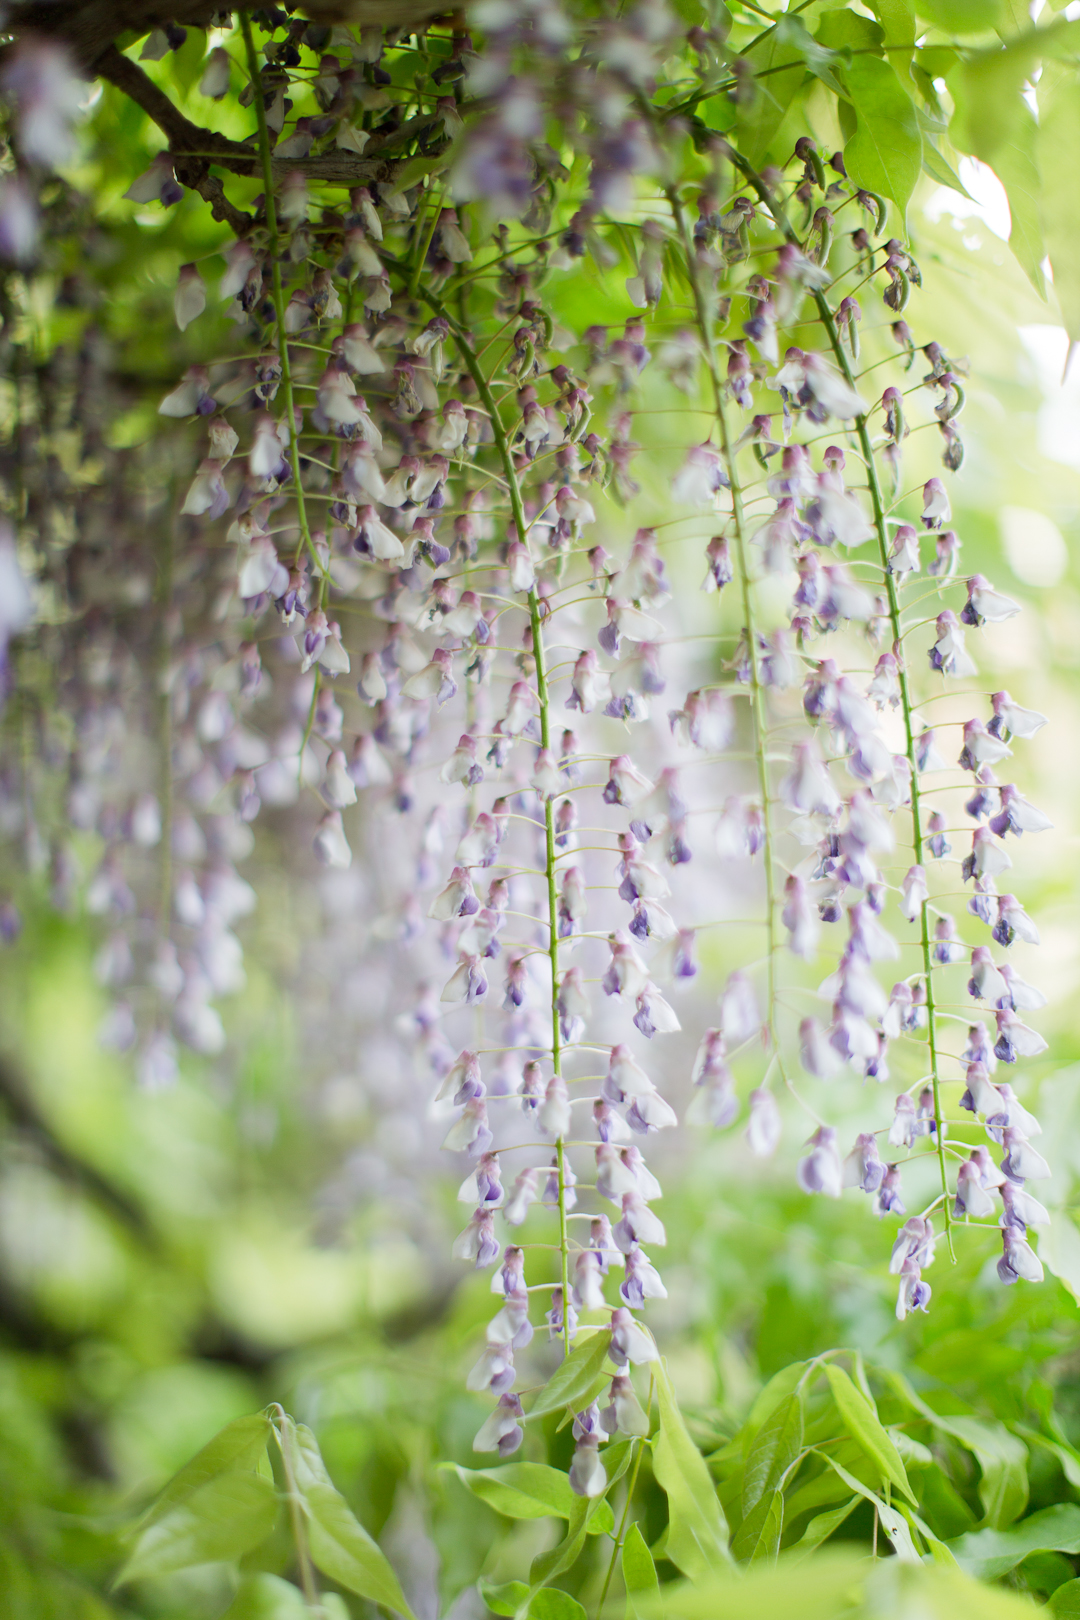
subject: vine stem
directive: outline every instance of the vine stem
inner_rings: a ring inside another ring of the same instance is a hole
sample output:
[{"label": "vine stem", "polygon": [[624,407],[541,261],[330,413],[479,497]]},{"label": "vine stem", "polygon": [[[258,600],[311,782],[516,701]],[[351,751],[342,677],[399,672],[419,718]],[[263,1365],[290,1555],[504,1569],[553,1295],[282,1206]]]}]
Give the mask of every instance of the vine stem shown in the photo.
[{"label": "vine stem", "polygon": [[681,238],[714,400],[714,412],[721,440],[721,448],[730,483],[737,562],[750,668],[750,707],[755,737],[754,755],[757,763],[764,832],[763,857],[766,891],[767,995],[766,1028],[785,1086],[789,1085],[776,1026],[777,896],[768,761],[766,755],[768,732],[764,687],[761,676],[744,505],[727,418],[724,381],[719,372],[708,297],[702,284],[683,207],[675,187],[667,188],[668,202]]},{"label": "vine stem", "polygon": [[[894,576],[889,570],[885,506],[866,413],[860,413],[854,418],[861,454],[865,463],[881,566],[885,581],[898,674],[905,739],[905,753],[911,768],[912,847],[916,865],[924,866],[924,843],[916,745],[909,682],[904,655],[900,605]],[[921,903],[921,946],[926,994],[927,1028],[939,1166],[943,1196],[944,1225],[951,1260],[956,1261],[953,1237],[942,1118],[929,899]],[[767,208],[787,241],[802,249],[802,245],[781,204],[764,180],[729,146],[729,154]],[[857,392],[854,375],[824,289],[814,289],[814,300],[837,364],[850,388]]]},{"label": "vine stem", "polygon": [[315,549],[306,510],[304,489],[301,475],[299,435],[295,417],[294,391],[285,318],[285,304],[279,254],[280,241],[273,185],[271,149],[260,75],[249,13],[241,9],[239,16],[256,113],[259,149],[264,179],[264,201],[272,279],[272,294],[281,370],[281,385],[284,396],[289,430],[290,461],[301,541],[297,549],[297,562],[301,550],[306,547],[324,584],[326,572]]},{"label": "vine stem", "polygon": [[[519,538],[526,544],[528,525],[517,471],[497,402],[465,328],[436,296],[420,287],[419,294],[434,312],[447,320],[465,364],[488,413],[496,448],[502,463]],[[553,1075],[560,1076],[562,1043],[558,1007],[559,954],[557,872],[553,797],[544,797],[545,844],[545,875],[547,893],[549,940],[547,952],[551,969],[551,1042]],[[540,715],[541,745],[547,751],[551,743],[550,705],[540,596],[535,587],[527,593]],[[570,1354],[569,1238],[566,1202],[566,1140],[561,1134],[556,1141],[564,1354]]]}]

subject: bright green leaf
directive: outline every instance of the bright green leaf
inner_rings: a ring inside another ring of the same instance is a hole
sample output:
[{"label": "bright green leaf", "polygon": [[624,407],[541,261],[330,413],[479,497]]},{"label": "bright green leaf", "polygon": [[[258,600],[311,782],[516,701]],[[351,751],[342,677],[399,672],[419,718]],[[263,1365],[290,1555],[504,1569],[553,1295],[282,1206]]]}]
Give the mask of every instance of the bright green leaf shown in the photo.
[{"label": "bright green leaf", "polygon": [[752,1563],[764,1558],[775,1558],[782,1534],[784,1515],[784,1499],[781,1490],[769,1490],[760,1498],[739,1527],[732,1540],[732,1554],[740,1563]]},{"label": "bright green leaf", "polygon": [[653,1473],[668,1497],[669,1521],[666,1556],[692,1580],[728,1564],[727,1526],[707,1465],[688,1433],[664,1367],[660,1364],[655,1372],[660,1421],[653,1459]]},{"label": "bright green leaf", "polygon": [[596,1504],[586,1499],[575,1497],[574,1504],[569,1520],[566,1538],[557,1545],[533,1559],[530,1569],[530,1583],[534,1591],[574,1564],[584,1548],[591,1508]]},{"label": "bright green leaf", "polygon": [[826,1373],[835,1401],[849,1432],[880,1470],[883,1477],[915,1504],[916,1500],[908,1481],[904,1465],[894,1443],[882,1425],[873,1406],[860,1392],[842,1368],[831,1363],[826,1366]]},{"label": "bright green leaf", "polygon": [[529,1605],[528,1614],[531,1620],[587,1620],[587,1613],[581,1603],[567,1593],[555,1588],[541,1588],[533,1597]]},{"label": "bright green leaf", "polygon": [[1048,1550],[1080,1554],[1080,1506],[1072,1503],[1059,1503],[1033,1514],[1006,1529],[987,1528],[969,1533],[948,1543],[958,1562],[969,1573],[984,1579],[996,1579],[1012,1570],[1031,1552]]},{"label": "bright green leaf", "polygon": [[919,31],[916,25],[912,0],[868,0],[884,32],[889,61],[901,78],[911,81],[910,64],[915,40]]},{"label": "bright green leaf", "polygon": [[[1029,108],[1023,103],[1019,116],[1014,122],[1013,134],[996,149],[993,164],[994,171],[1005,188],[1009,204],[1011,220],[1009,244],[1017,260],[1040,296],[1046,299],[1046,280],[1042,262],[1046,255],[1040,208],[1042,184],[1037,155],[1038,126]],[[1044,1248],[1044,1239],[1040,1239],[1040,1254]]]},{"label": "bright green leaf", "polygon": [[602,1330],[582,1339],[560,1365],[539,1394],[528,1415],[533,1418],[567,1406],[577,1409],[601,1372],[610,1344],[610,1331]]},{"label": "bright green leaf", "polygon": [[659,1598],[660,1589],[654,1561],[637,1522],[632,1522],[628,1528],[624,1538],[621,1559],[622,1572],[630,1610],[637,1615],[641,1602]]},{"label": "bright green leaf", "polygon": [[291,1583],[269,1573],[247,1574],[242,1580],[233,1601],[221,1620],[310,1620],[310,1613],[301,1592]]},{"label": "bright green leaf", "polygon": [[346,1501],[331,1482],[312,1431],[287,1419],[278,1424],[283,1446],[306,1508],[308,1540],[312,1559],[319,1569],[350,1591],[414,1620],[392,1566],[377,1544],[352,1513]]},{"label": "bright green leaf", "polygon": [[[524,1462],[488,1470],[469,1470],[455,1464],[446,1464],[471,1492],[507,1518],[530,1519],[554,1515],[569,1519],[578,1500],[571,1488],[567,1475],[548,1465]],[[614,1523],[609,1503],[599,1502],[589,1525],[589,1533],[596,1534],[613,1531]]]},{"label": "bright green leaf", "polygon": [[960,36],[986,32],[997,27],[1002,18],[1002,0],[916,0],[916,9],[920,17],[949,35]]},{"label": "bright green leaf", "polygon": [[969,199],[970,195],[959,176],[928,137],[924,131],[922,158],[925,173],[940,184],[950,187]]},{"label": "bright green leaf", "polygon": [[742,1510],[744,1518],[749,1515],[761,1499],[779,1487],[785,1474],[799,1455],[803,1441],[803,1424],[802,1403],[798,1394],[791,1394],[781,1402],[762,1425],[747,1454],[742,1491]]},{"label": "bright green leaf", "polygon": [[272,1482],[256,1472],[230,1469],[212,1478],[166,1512],[157,1516],[139,1533],[129,1557],[117,1579],[118,1584],[161,1575],[210,1562],[238,1559],[270,1535],[277,1517],[278,1497]]},{"label": "bright green leaf", "polygon": [[849,175],[858,186],[893,200],[902,219],[922,168],[922,138],[912,100],[889,63],[873,56],[854,57],[845,75],[848,92],[857,114],[857,130],[844,146],[844,161]]},{"label": "bright green leaf", "polygon": [[239,1418],[229,1423],[171,1478],[131,1531],[133,1537],[162,1518],[217,1476],[232,1471],[253,1471],[264,1454],[271,1434],[271,1423],[264,1412]]},{"label": "bright green leaf", "polygon": [[494,1585],[481,1578],[478,1584],[480,1595],[489,1610],[496,1614],[504,1616],[515,1616],[528,1599],[529,1587],[523,1581],[513,1581],[500,1585]]},{"label": "bright green leaf", "polygon": [[744,1453],[748,1451],[753,1438],[769,1416],[781,1402],[795,1390],[806,1369],[806,1362],[796,1362],[784,1367],[767,1382],[755,1398],[742,1431]]},{"label": "bright green leaf", "polygon": [[1048,1606],[1049,1612],[1058,1620],[1077,1620],[1080,1615],[1080,1579],[1073,1579],[1057,1588],[1050,1598]]}]

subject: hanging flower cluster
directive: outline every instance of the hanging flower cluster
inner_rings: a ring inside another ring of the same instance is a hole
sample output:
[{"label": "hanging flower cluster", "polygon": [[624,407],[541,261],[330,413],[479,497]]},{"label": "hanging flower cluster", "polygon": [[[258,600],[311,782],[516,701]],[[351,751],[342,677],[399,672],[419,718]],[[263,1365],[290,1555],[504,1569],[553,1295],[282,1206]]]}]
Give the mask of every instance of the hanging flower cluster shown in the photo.
[{"label": "hanging flower cluster", "polygon": [[[1048,1218],[1025,1184],[1049,1173],[1031,1140],[1039,1126],[997,1072],[1045,1046],[1025,1018],[1044,1001],[1002,954],[1036,929],[1003,880],[1011,843],[1049,823],[1001,774],[1014,746],[1044,722],[1001,691],[941,725],[923,715],[977,673],[966,639],[1019,610],[979,574],[965,577],[942,478],[905,482],[912,433],[937,429],[946,471],[961,465],[962,365],[904,319],[920,270],[902,241],[884,236],[885,204],[800,139],[787,171],[756,172],[716,133],[666,117],[649,90],[670,56],[712,73],[712,36],[685,38],[659,3],[573,30],[557,5],[475,8],[486,44],[443,22],[416,35],[421,57],[379,33],[247,14],[206,59],[205,95],[245,77],[264,191],[223,258],[217,290],[242,356],[193,364],[159,402],[161,418],[190,424],[201,448],[148,574],[131,574],[131,612],[156,602],[155,629],[133,640],[69,568],[68,595],[91,634],[70,640],[68,821],[105,841],[84,902],[109,922],[98,971],[117,994],[111,1039],[137,1051],[144,1082],[168,1079],[177,1041],[212,1056],[227,1040],[215,1001],[244,982],[236,922],[255,906],[255,888],[237,871],[268,811],[298,884],[313,858],[343,883],[367,821],[386,813],[363,857],[373,869],[411,864],[369,945],[395,939],[422,981],[406,1021],[426,1062],[471,1213],[453,1253],[491,1276],[498,1301],[468,1386],[498,1399],[475,1445],[509,1455],[524,1432],[516,1362],[542,1324],[568,1353],[583,1326],[607,1333],[608,1396],[577,1413],[571,1485],[589,1498],[607,1488],[599,1447],[609,1435],[648,1432],[628,1371],[657,1357],[640,1311],[666,1292],[655,1260],[666,1239],[646,1150],[676,1120],[663,1038],[678,1031],[702,932],[752,925],[757,944],[727,980],[693,1068],[694,1116],[722,1130],[741,1113],[732,1061],[765,1045],[766,1067],[748,1101],[747,1141],[763,1157],[779,1145],[778,1081],[917,1074],[845,1152],[821,1102],[797,1178],[808,1194],[862,1188],[879,1216],[905,1220],[893,1250],[900,1314],[927,1306],[937,1221],[1001,1221],[1003,1282],[1042,1275],[1026,1232]],[[643,381],[669,391],[685,431],[667,489],[672,518],[638,528],[631,507],[657,474],[641,450]],[[606,276],[621,259],[628,318],[567,332],[548,290],[584,264]],[[671,582],[703,535],[710,625],[696,654],[682,644]],[[18,635],[30,614],[12,540],[0,536],[0,625]],[[177,327],[195,332],[215,304],[200,265],[184,265],[174,297]],[[935,1158],[941,1187],[918,1215],[905,1208],[904,1165],[922,1147]],[[181,191],[166,153],[127,192],[170,207]],[[542,133],[553,115],[586,162],[579,191]],[[980,1006],[962,1050],[949,1049],[954,981]],[[962,1141],[947,1087],[1003,1154]],[[709,916],[732,870],[746,918]],[[949,901],[956,865],[970,891],[963,934]],[[136,711],[157,763],[148,766],[124,725]],[[53,887],[75,884],[60,840],[53,849]],[[400,159],[405,110],[416,104],[416,152]],[[825,981],[795,982],[833,941]],[[13,82],[26,121],[43,81]],[[790,996],[811,991],[820,1012],[791,1015]]]}]

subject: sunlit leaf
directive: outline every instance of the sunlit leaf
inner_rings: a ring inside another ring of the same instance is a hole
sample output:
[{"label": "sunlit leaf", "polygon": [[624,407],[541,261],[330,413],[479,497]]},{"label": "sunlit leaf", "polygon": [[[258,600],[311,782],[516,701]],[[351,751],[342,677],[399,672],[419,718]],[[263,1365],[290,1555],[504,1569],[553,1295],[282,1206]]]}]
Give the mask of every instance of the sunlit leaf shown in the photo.
[{"label": "sunlit leaf", "polygon": [[531,1620],[586,1620],[587,1612],[580,1602],[565,1592],[554,1588],[543,1588],[532,1597],[528,1611]]},{"label": "sunlit leaf", "polygon": [[787,1471],[798,1456],[802,1447],[803,1435],[802,1402],[798,1395],[792,1394],[784,1399],[769,1416],[758,1432],[747,1455],[744,1472],[742,1494],[742,1509],[744,1518],[749,1515],[763,1496],[777,1489]]},{"label": "sunlit leaf", "polygon": [[228,1469],[185,1495],[184,1499],[149,1523],[139,1534],[128,1559],[117,1578],[118,1584],[161,1575],[205,1563],[238,1559],[269,1536],[277,1518],[279,1498],[271,1481],[252,1470]]},{"label": "sunlit leaf", "polygon": [[[553,1515],[569,1519],[578,1500],[571,1488],[567,1475],[548,1465],[524,1462],[488,1470],[469,1470],[455,1464],[446,1464],[471,1492],[507,1518],[530,1519]],[[613,1531],[614,1523],[609,1503],[601,1501],[589,1523],[589,1534]]]},{"label": "sunlit leaf", "polygon": [[668,1497],[669,1521],[666,1555],[683,1573],[695,1579],[728,1563],[726,1523],[708,1468],[687,1430],[665,1370],[661,1364],[655,1372],[660,1421],[653,1459],[653,1473]]},{"label": "sunlit leaf", "polygon": [[826,1367],[826,1374],[839,1411],[851,1435],[881,1470],[882,1477],[903,1493],[913,1504],[917,1501],[909,1484],[903,1462],[894,1443],[880,1422],[873,1407],[856,1387],[844,1370],[830,1362]]},{"label": "sunlit leaf", "polygon": [[513,1581],[498,1585],[492,1584],[481,1578],[478,1584],[479,1593],[487,1607],[495,1614],[507,1616],[515,1616],[529,1598],[529,1587],[523,1581]]},{"label": "sunlit leaf", "polygon": [[217,1476],[228,1472],[254,1470],[265,1451],[272,1431],[269,1418],[264,1412],[245,1416],[230,1422],[172,1477],[133,1528],[133,1535],[158,1521]]},{"label": "sunlit leaf", "polygon": [[410,1620],[415,1620],[402,1592],[397,1575],[382,1550],[357,1519],[343,1496],[336,1490],[328,1476],[314,1435],[304,1426],[285,1421],[279,1426],[306,1510],[306,1526],[311,1556],[317,1567],[348,1590],[392,1610]]},{"label": "sunlit leaf", "polygon": [[233,1601],[221,1620],[310,1620],[310,1615],[301,1591],[291,1583],[269,1573],[257,1573],[244,1576]]},{"label": "sunlit leaf", "polygon": [[610,1341],[610,1331],[602,1330],[582,1339],[560,1365],[539,1394],[528,1415],[533,1418],[566,1406],[580,1409],[580,1404],[591,1390],[604,1365]]},{"label": "sunlit leaf", "polygon": [[632,1522],[627,1529],[623,1542],[621,1557],[621,1567],[630,1610],[635,1614],[640,1612],[641,1603],[659,1597],[660,1589],[654,1561],[637,1522]]},{"label": "sunlit leaf", "polygon": [[922,138],[912,101],[890,64],[874,56],[854,57],[844,77],[857,117],[856,131],[844,146],[844,160],[849,176],[862,188],[885,196],[895,203],[902,219],[922,169]]}]

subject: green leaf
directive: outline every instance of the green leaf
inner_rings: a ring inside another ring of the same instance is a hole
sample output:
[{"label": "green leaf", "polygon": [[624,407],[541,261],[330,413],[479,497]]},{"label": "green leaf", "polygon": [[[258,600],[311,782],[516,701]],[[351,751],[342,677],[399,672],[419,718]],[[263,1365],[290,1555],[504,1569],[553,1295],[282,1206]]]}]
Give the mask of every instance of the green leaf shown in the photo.
[{"label": "green leaf", "polygon": [[[507,1518],[531,1519],[554,1515],[568,1520],[578,1499],[571,1488],[567,1475],[548,1465],[523,1462],[488,1470],[469,1470],[455,1464],[441,1465],[453,1471],[471,1492]],[[609,1503],[600,1502],[589,1526],[590,1534],[609,1533],[615,1528]]]},{"label": "green leaf", "polygon": [[769,1416],[781,1402],[795,1390],[806,1369],[806,1362],[795,1362],[784,1367],[767,1382],[755,1398],[741,1433],[744,1453],[748,1452],[753,1438]]},{"label": "green leaf", "polygon": [[987,32],[995,28],[1002,19],[1002,0],[916,0],[918,15],[949,35],[960,36]]},{"label": "green leaf", "polygon": [[1048,1605],[1049,1612],[1058,1620],[1076,1620],[1080,1615],[1080,1579],[1073,1579],[1057,1588],[1050,1598]]},{"label": "green leaf", "polygon": [[529,1598],[529,1587],[523,1581],[513,1581],[499,1585],[494,1585],[481,1578],[478,1583],[479,1594],[489,1610],[496,1614],[504,1616],[515,1616]]},{"label": "green leaf", "polygon": [[348,1590],[396,1612],[410,1620],[415,1620],[402,1592],[396,1573],[375,1541],[356,1518],[346,1501],[331,1482],[313,1433],[288,1419],[278,1425],[282,1443],[306,1508],[310,1554],[317,1567]]},{"label": "green leaf", "polygon": [[732,1541],[732,1554],[740,1563],[752,1563],[763,1558],[776,1558],[782,1532],[784,1515],[784,1499],[781,1490],[770,1490],[760,1498],[741,1524]]},{"label": "green leaf", "polygon": [[[1043,261],[1046,256],[1040,205],[1042,182],[1037,155],[1038,125],[1029,108],[1021,102],[1021,111],[1013,123],[1013,133],[996,150],[993,167],[1007,194],[1011,220],[1009,244],[1018,262],[1041,298],[1046,299],[1047,293]],[[1053,1270],[1052,1259],[1044,1258]],[[1040,1254],[1045,1246],[1040,1239]]]},{"label": "green leaf", "polygon": [[884,31],[889,60],[899,75],[910,82],[911,78],[910,67],[917,31],[912,0],[869,0],[869,4]]},{"label": "green leaf", "polygon": [[796,1393],[786,1397],[773,1411],[760,1429],[747,1454],[742,1489],[742,1511],[745,1519],[761,1499],[779,1487],[785,1475],[800,1453],[803,1441],[803,1424],[802,1401]]},{"label": "green leaf", "polygon": [[820,1453],[847,1486],[872,1503],[876,1511],[882,1527],[892,1544],[898,1559],[911,1563],[918,1563],[920,1559],[912,1540],[908,1523],[902,1514],[884,1501],[840,1464],[837,1459],[825,1453]]},{"label": "green leaf", "polygon": [[960,1415],[934,1421],[962,1442],[975,1456],[981,1471],[979,1493],[988,1525],[997,1529],[1004,1529],[1022,1514],[1028,1498],[1027,1451],[1023,1443],[1000,1423]]},{"label": "green leaf", "polygon": [[666,1555],[691,1580],[726,1566],[728,1561],[727,1526],[707,1465],[688,1433],[664,1367],[660,1363],[655,1372],[660,1422],[653,1458],[653,1473],[668,1497],[669,1521]]},{"label": "green leaf", "polygon": [[211,1562],[237,1559],[271,1535],[277,1517],[279,1500],[272,1481],[252,1470],[227,1469],[185,1495],[184,1499],[148,1523],[138,1536],[131,1553],[117,1578],[117,1585]]},{"label": "green leaf", "polygon": [[310,1620],[310,1613],[301,1592],[291,1583],[269,1573],[257,1573],[244,1576],[233,1601],[221,1620]]},{"label": "green leaf", "polygon": [[601,1330],[579,1342],[561,1364],[540,1392],[527,1417],[531,1419],[569,1405],[577,1411],[602,1370],[610,1342],[610,1330]]},{"label": "green leaf", "polygon": [[622,1573],[627,1594],[629,1611],[636,1616],[642,1601],[659,1599],[660,1589],[654,1561],[637,1521],[629,1525],[624,1538],[621,1559]]},{"label": "green leaf", "polygon": [[847,1519],[861,1498],[856,1494],[839,1507],[818,1515],[811,1520],[799,1541],[790,1547],[786,1556],[801,1559],[813,1552]]},{"label": "green leaf", "polygon": [[529,1605],[528,1614],[531,1620],[587,1620],[587,1612],[580,1602],[568,1594],[558,1589],[550,1588],[541,1588],[533,1597]]},{"label": "green leaf", "polygon": [[556,1546],[533,1559],[530,1569],[530,1583],[534,1591],[574,1564],[580,1555],[586,1539],[590,1510],[595,1503],[584,1498],[575,1497],[566,1537]]},{"label": "green leaf", "polygon": [[1033,1514],[1006,1529],[988,1528],[968,1533],[948,1544],[961,1567],[971,1574],[983,1579],[997,1579],[1006,1574],[1032,1552],[1049,1550],[1074,1554],[1080,1552],[1080,1506],[1073,1503],[1059,1503]]},{"label": "green leaf", "polygon": [[882,1425],[873,1406],[859,1391],[843,1369],[831,1363],[826,1366],[826,1373],[835,1401],[849,1432],[880,1470],[883,1477],[916,1505],[916,1499],[909,1484],[903,1462],[892,1440]]},{"label": "green leaf", "polygon": [[157,1522],[214,1478],[229,1471],[253,1471],[264,1454],[271,1434],[270,1420],[264,1412],[237,1419],[229,1423],[172,1477],[129,1533],[133,1536]]},{"label": "green leaf", "polygon": [[1040,1234],[1039,1245],[1039,1255],[1044,1264],[1063,1284],[1074,1299],[1080,1301],[1080,1234],[1072,1217],[1063,1210],[1061,1216]]},{"label": "green leaf", "polygon": [[947,186],[970,199],[970,195],[959,176],[927,135],[924,128],[922,160],[925,173],[940,184]]},{"label": "green leaf", "polygon": [[[1044,28],[1029,28],[1002,48],[978,52],[955,64],[946,77],[955,108],[949,136],[958,149],[992,163],[998,149],[1009,142],[1015,142],[1029,110],[1020,93],[1038,63],[1074,53],[1080,34],[1080,24],[1062,20]],[[1040,125],[1043,119],[1043,93],[1048,86],[1040,81],[1039,108]]]},{"label": "green leaf", "polygon": [[859,187],[884,195],[895,202],[902,219],[922,168],[922,139],[913,102],[889,63],[871,55],[854,58],[845,75],[846,88],[857,113],[857,129],[844,146],[844,161],[849,175]]}]

